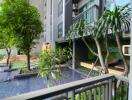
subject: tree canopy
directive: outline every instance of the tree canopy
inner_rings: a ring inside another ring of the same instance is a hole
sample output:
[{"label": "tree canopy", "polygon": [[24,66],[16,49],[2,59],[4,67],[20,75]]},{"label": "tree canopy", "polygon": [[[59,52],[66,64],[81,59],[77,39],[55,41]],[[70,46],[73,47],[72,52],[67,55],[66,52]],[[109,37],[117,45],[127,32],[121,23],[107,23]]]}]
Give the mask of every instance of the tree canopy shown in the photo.
[{"label": "tree canopy", "polygon": [[40,15],[36,7],[32,6],[29,2],[28,0],[4,0],[1,5],[0,12],[0,20],[2,21],[1,24],[4,25],[5,28],[10,30],[10,34],[14,34],[13,35],[15,38],[15,46],[24,53],[28,56],[28,66],[30,70],[30,61],[29,63],[30,57],[30,52],[32,48],[36,44],[38,39],[39,39],[40,35],[43,30],[43,26],[40,19]]}]

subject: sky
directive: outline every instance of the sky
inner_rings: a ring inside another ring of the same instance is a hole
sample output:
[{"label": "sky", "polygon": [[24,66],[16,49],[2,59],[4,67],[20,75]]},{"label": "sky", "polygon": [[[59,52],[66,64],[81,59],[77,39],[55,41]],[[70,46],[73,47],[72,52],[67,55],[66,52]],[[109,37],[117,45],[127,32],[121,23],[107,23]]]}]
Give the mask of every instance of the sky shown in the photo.
[{"label": "sky", "polygon": [[[114,9],[115,6],[115,3],[116,3],[117,6],[124,6],[126,4],[130,3],[131,0],[107,0],[107,7],[109,7],[112,10]],[[116,2],[114,3],[114,2]],[[109,4],[111,4],[109,5]]]},{"label": "sky", "polygon": [[117,5],[123,5],[131,2],[129,1],[131,0],[115,0]]}]

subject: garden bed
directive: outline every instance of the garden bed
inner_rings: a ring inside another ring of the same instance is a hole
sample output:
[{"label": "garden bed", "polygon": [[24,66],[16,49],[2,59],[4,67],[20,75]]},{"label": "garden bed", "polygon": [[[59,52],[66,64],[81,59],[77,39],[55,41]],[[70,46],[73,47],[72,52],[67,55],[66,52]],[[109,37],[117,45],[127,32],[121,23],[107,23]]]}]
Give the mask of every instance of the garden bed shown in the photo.
[{"label": "garden bed", "polygon": [[38,75],[37,71],[36,73],[29,73],[21,74],[14,76],[14,79],[20,79],[27,78],[31,77],[36,76]]},{"label": "garden bed", "polygon": [[[94,71],[98,71],[99,69],[95,67],[93,68],[93,65],[89,63],[83,62],[82,63],[81,61],[80,66],[87,68],[91,70],[92,68]],[[112,68],[108,68],[109,73],[116,75],[122,75],[123,73],[123,71],[121,70],[115,70],[117,69],[110,67]],[[98,67],[100,67],[99,65]]]}]

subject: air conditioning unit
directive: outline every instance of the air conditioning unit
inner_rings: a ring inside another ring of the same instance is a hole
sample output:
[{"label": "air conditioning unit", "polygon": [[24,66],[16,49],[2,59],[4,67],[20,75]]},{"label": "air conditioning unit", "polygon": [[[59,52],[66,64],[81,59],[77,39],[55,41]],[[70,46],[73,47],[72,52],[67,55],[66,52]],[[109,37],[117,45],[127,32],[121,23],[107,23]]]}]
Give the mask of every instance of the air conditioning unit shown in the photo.
[{"label": "air conditioning unit", "polygon": [[130,56],[130,45],[123,45],[122,48],[123,54],[126,56]]}]

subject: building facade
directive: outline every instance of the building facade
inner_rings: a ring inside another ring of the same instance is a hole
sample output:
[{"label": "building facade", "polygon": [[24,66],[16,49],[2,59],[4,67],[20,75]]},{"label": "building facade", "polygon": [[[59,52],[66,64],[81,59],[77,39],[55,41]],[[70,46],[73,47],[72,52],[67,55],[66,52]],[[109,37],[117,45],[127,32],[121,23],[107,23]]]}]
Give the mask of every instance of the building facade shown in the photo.
[{"label": "building facade", "polygon": [[[31,3],[37,7],[40,12],[41,16],[42,16],[41,19],[43,23],[44,29],[44,31],[40,39],[39,43],[34,50],[38,52],[42,51],[42,47],[50,47],[54,48],[57,46],[61,46],[63,47],[68,45],[66,36],[68,32],[70,26],[75,22],[80,19],[84,19],[87,23],[92,24],[96,21],[98,20],[98,19],[102,14],[104,10],[108,8],[113,9],[115,4],[122,5],[124,5],[130,2],[130,0],[31,0]],[[88,58],[89,53],[87,48],[80,38],[75,38],[71,45],[71,46],[73,50],[73,55],[75,59],[73,59],[73,63],[83,61],[87,61],[89,57]],[[129,57],[130,55],[130,44],[129,46],[130,41],[129,34],[124,34],[124,40],[129,42],[125,42],[123,46],[122,46],[124,54]],[[118,51],[117,48],[114,48],[114,51]],[[117,54],[118,57],[119,55],[119,53],[115,53]],[[80,52],[80,50],[82,51],[84,52]],[[109,49],[113,49],[113,46],[112,48]]]},{"label": "building facade", "polygon": [[[44,30],[45,29],[44,22],[45,24],[44,20],[45,22],[44,18],[45,20],[45,15],[44,17],[46,9],[44,8],[44,4],[45,4],[44,0],[29,0],[30,3],[37,8],[40,14],[41,21],[43,25]],[[37,43],[33,49],[32,47],[32,54],[36,54],[41,53],[39,52],[43,49],[42,48],[44,40],[44,31],[41,35],[39,40],[38,41],[38,45]]]},{"label": "building facade", "polygon": [[64,42],[65,42],[66,38],[66,35],[69,28],[71,24],[75,22],[74,21],[78,20],[83,13],[84,12],[86,12],[84,16],[83,14],[84,19],[87,20],[88,23],[91,23],[97,20],[99,16],[99,13],[101,13],[103,9],[101,8],[102,6],[102,2],[99,0],[44,0],[45,2],[44,8],[45,10],[46,11],[44,17],[45,15],[44,24],[45,28],[44,37],[44,43],[51,43],[54,47],[57,42],[59,43]]},{"label": "building facade", "polygon": [[[44,4],[44,25],[45,30],[44,31],[44,38],[43,45],[48,45],[50,44],[52,48],[54,48],[59,45],[63,47],[68,45],[66,36],[68,32],[70,26],[75,22],[80,19],[83,19],[87,21],[87,23],[91,24],[97,20],[102,13],[104,9],[105,1],[106,0],[44,0],[45,3]],[[88,59],[86,55],[88,50],[87,49],[85,45],[79,40],[81,39],[76,39],[75,42],[73,42],[71,46],[73,50],[73,57],[74,55],[73,63]],[[83,52],[80,52],[80,50],[76,48],[79,48],[83,50]]]},{"label": "building facade", "polygon": [[45,39],[44,42],[45,44],[50,43],[52,46],[53,47],[55,46],[55,42],[59,41],[63,41],[66,33],[67,27],[71,25],[72,21],[72,1],[70,0],[44,0],[45,2],[44,9],[46,10],[45,15],[44,24],[45,28],[44,35]]}]

